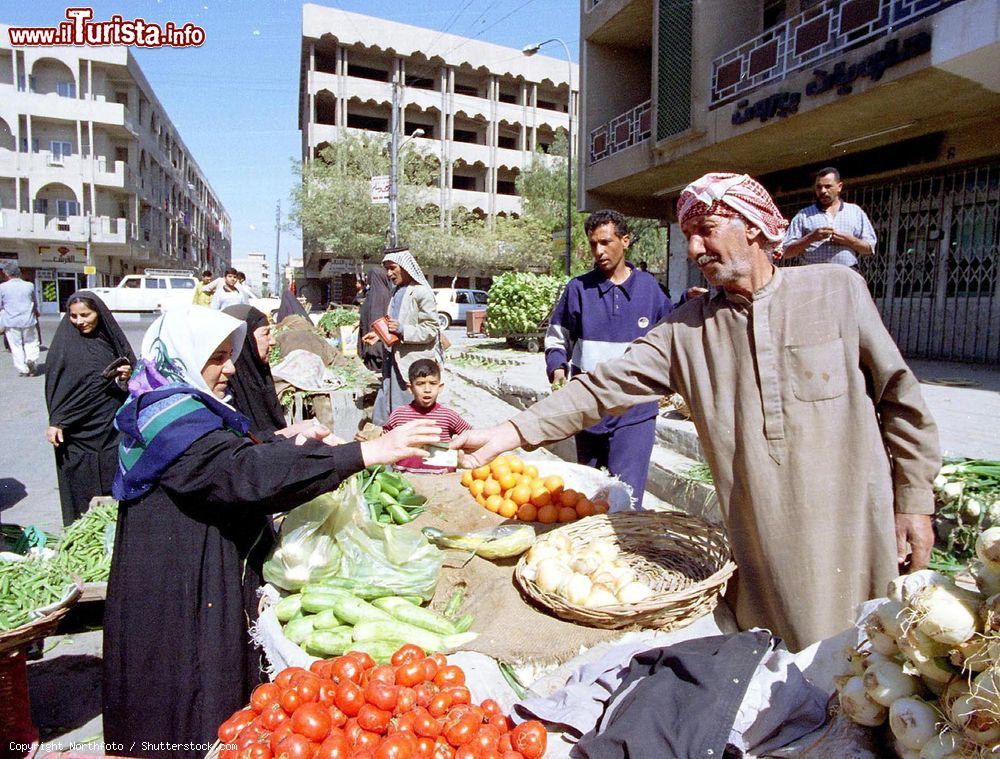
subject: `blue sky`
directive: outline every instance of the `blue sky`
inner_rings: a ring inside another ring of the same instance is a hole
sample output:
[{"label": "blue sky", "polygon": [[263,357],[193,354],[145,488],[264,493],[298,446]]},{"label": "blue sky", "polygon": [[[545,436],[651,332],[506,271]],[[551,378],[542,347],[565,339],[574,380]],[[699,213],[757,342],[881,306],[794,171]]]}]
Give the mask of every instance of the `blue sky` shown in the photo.
[{"label": "blue sky", "polygon": [[[199,49],[132,49],[151,86],[231,216],[233,224],[233,254],[236,258],[251,250],[262,250],[271,258],[275,248],[275,204],[280,198],[283,214],[287,212],[294,177],[290,161],[300,156],[300,134],[296,125],[302,2],[287,0],[122,0],[111,2],[74,3],[34,0],[3,3],[0,23],[49,27],[65,19],[66,5],[94,7],[94,20],[107,20],[114,14],[163,24],[171,20],[178,27],[189,21],[205,29],[207,42]],[[388,0],[342,0],[323,4],[437,30],[443,30],[517,48],[546,37],[562,37],[576,60],[579,46],[579,0]],[[301,252],[299,237],[281,233],[282,261]],[[557,57],[564,55],[557,45],[545,53]]]}]

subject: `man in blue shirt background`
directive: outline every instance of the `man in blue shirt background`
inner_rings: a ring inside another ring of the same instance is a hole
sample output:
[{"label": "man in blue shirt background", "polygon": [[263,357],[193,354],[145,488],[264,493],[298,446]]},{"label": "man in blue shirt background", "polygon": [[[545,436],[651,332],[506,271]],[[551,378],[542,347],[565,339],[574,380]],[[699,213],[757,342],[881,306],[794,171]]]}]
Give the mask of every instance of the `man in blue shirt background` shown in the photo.
[{"label": "man in blue shirt background", "polygon": [[[546,369],[551,383],[557,385],[574,376],[594,370],[600,363],[620,357],[633,341],[643,336],[673,309],[653,276],[638,269],[625,259],[625,253],[632,240],[625,217],[616,211],[602,210],[590,215],[584,224],[596,268],[569,281],[553,312],[545,342]],[[578,463],[594,467],[604,467],[632,488],[635,509],[641,507],[655,433],[657,403],[648,403],[632,408],[620,417],[608,417],[575,436]]]}]

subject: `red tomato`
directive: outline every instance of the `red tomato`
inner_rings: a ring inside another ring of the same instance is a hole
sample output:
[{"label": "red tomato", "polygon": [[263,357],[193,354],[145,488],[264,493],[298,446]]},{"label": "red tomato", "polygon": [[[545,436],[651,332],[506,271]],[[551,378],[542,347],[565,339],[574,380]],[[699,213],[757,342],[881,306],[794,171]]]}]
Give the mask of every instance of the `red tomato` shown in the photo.
[{"label": "red tomato", "polygon": [[350,681],[356,683],[360,683],[363,670],[362,665],[354,658],[346,655],[335,659],[331,669],[335,680],[341,683],[345,681]]},{"label": "red tomato", "polygon": [[435,746],[435,742],[433,738],[422,736],[417,736],[417,750],[416,755],[422,759],[431,759]]},{"label": "red tomato", "polygon": [[303,704],[296,709],[291,718],[292,725],[295,732],[306,737],[311,741],[320,742],[327,738],[333,723],[326,708],[317,703],[310,702]]},{"label": "red tomato", "polygon": [[497,749],[491,749],[479,750],[476,755],[478,759],[501,759],[501,755]]},{"label": "red tomato", "polygon": [[291,721],[285,721],[273,731],[269,740],[269,746],[274,754],[277,755],[277,747],[287,737],[294,734],[294,731],[290,722]]},{"label": "red tomato", "polygon": [[259,714],[264,711],[271,704],[277,702],[281,692],[281,688],[273,683],[265,683],[256,687],[251,694],[250,703],[252,709]]},{"label": "red tomato", "polygon": [[347,715],[335,705],[332,705],[327,707],[328,714],[330,715],[332,728],[342,728],[345,724],[347,720]]},{"label": "red tomato", "polygon": [[477,759],[477,754],[471,745],[464,745],[457,748],[454,755],[455,759]]},{"label": "red tomato", "polygon": [[373,751],[368,749],[358,750],[351,754],[351,759],[374,759],[374,755]]},{"label": "red tomato", "polygon": [[350,754],[350,747],[346,737],[343,732],[338,730],[330,735],[320,746],[317,752],[315,759],[346,759]]},{"label": "red tomato", "polygon": [[279,700],[280,704],[286,713],[290,716],[303,702],[297,690],[293,687],[289,687],[281,693]]},{"label": "red tomato", "polygon": [[481,724],[485,722],[486,716],[481,707],[476,705],[471,705],[470,703],[467,713],[474,715],[477,719],[478,723]]},{"label": "red tomato", "polygon": [[439,668],[446,666],[447,662],[446,656],[442,653],[438,652],[433,654],[428,657],[434,660],[437,664]]},{"label": "red tomato", "polygon": [[375,667],[376,663],[372,657],[368,653],[360,651],[349,651],[344,655],[352,658],[360,664],[363,670],[369,670]]},{"label": "red tomato", "polygon": [[395,684],[395,670],[390,665],[379,665],[370,671],[369,676],[369,681],[373,681],[382,682],[389,685]]},{"label": "red tomato", "polygon": [[235,741],[236,747],[241,750],[247,748],[253,744],[259,742],[263,736],[269,737],[269,733],[261,726],[254,724],[250,724],[243,729],[238,735]]},{"label": "red tomato", "polygon": [[240,751],[238,755],[238,759],[271,759],[272,752],[269,746],[265,743],[257,742]]},{"label": "red tomato", "polygon": [[238,754],[237,749],[233,748],[225,748],[220,750],[219,755],[219,759],[238,759]]},{"label": "red tomato", "polygon": [[465,676],[463,671],[458,666],[452,665],[447,665],[440,668],[434,679],[434,683],[440,687],[460,686],[465,684]]},{"label": "red tomato", "polygon": [[502,710],[498,702],[492,699],[485,699],[480,706],[487,715],[502,714]]},{"label": "red tomato", "polygon": [[322,680],[311,673],[304,673],[293,681],[293,686],[303,703],[313,702],[318,700]]},{"label": "red tomato", "polygon": [[436,739],[433,754],[433,759],[453,759],[454,755],[454,750],[443,736],[440,736]]},{"label": "red tomato", "polygon": [[386,734],[391,716],[390,712],[383,710],[372,704],[367,703],[360,707],[357,717],[358,725],[364,729],[382,735]]},{"label": "red tomato", "polygon": [[278,702],[274,702],[260,716],[261,722],[265,728],[273,731],[290,717],[288,715]]},{"label": "red tomato", "polygon": [[497,728],[502,733],[506,733],[510,731],[511,726],[507,717],[501,713],[499,714],[493,714],[488,716],[487,720],[487,724]]},{"label": "red tomato", "polygon": [[422,736],[430,738],[435,738],[442,733],[442,725],[428,710],[422,707],[416,707],[411,713],[414,719],[414,731],[418,736]]},{"label": "red tomato", "polygon": [[397,667],[410,662],[424,659],[427,656],[423,649],[413,644],[405,644],[391,656],[391,664]]},{"label": "red tomato", "polygon": [[398,700],[398,687],[394,685],[389,685],[374,679],[369,682],[364,691],[365,700],[369,703],[374,705],[380,709],[390,712],[395,708]]},{"label": "red tomato", "polygon": [[432,683],[440,668],[440,666],[435,658],[431,657],[426,657],[422,662],[424,673],[424,679]]},{"label": "red tomato", "polygon": [[294,733],[292,733],[278,744],[274,754],[277,759],[311,759],[314,749],[312,742],[304,736]]},{"label": "red tomato", "polygon": [[349,717],[355,717],[358,713],[364,701],[364,694],[360,686],[349,680],[345,680],[338,685],[335,695],[335,705],[345,714]]},{"label": "red tomato", "polygon": [[420,659],[407,662],[397,666],[395,677],[397,684],[404,686],[415,686],[425,680],[425,665],[426,659]]},{"label": "red tomato", "polygon": [[349,718],[344,727],[344,734],[350,746],[352,747],[356,746],[357,740],[361,733],[365,731],[357,724],[357,720],[354,718]]},{"label": "red tomato", "polygon": [[444,734],[449,744],[456,747],[462,746],[471,742],[480,724],[474,715],[464,714],[456,720],[450,723],[445,729]]},{"label": "red tomato", "polygon": [[331,675],[332,660],[317,660],[310,665],[309,671],[322,679],[330,679]]},{"label": "red tomato", "polygon": [[511,741],[513,749],[523,754],[526,759],[537,759],[544,755],[547,743],[547,737],[543,724],[536,720],[532,720],[518,725],[511,733]]},{"label": "red tomato", "polygon": [[414,733],[415,718],[413,712],[401,715],[391,722],[387,730],[387,734],[393,734],[397,732],[405,732]]},{"label": "red tomato", "polygon": [[274,683],[282,689],[289,687],[292,683],[292,679],[296,674],[306,671],[300,667],[289,667],[284,670],[275,678]]},{"label": "red tomato", "polygon": [[473,739],[472,744],[480,754],[487,750],[495,750],[498,746],[501,735],[500,731],[496,728],[488,725],[483,725],[477,731]]},{"label": "red tomato", "polygon": [[421,706],[428,706],[437,692],[437,687],[430,683],[425,682],[419,684],[414,688],[417,699],[417,704]]},{"label": "red tomato", "polygon": [[501,759],[525,759],[524,755],[516,751],[510,750],[508,751],[504,751],[501,755]]},{"label": "red tomato", "polygon": [[410,687],[400,687],[398,691],[397,703],[394,709],[394,714],[402,714],[412,711],[416,706],[416,693],[414,689]]},{"label": "red tomato", "polygon": [[317,701],[326,706],[334,705],[334,699],[337,686],[330,680],[324,679],[320,682]]},{"label": "red tomato", "polygon": [[411,736],[404,733],[397,733],[386,738],[381,742],[375,752],[375,759],[412,759],[416,749],[416,740]]},{"label": "red tomato", "polygon": [[446,714],[452,705],[452,697],[450,693],[446,692],[441,692],[434,695],[427,707],[430,714],[434,717],[440,717]]},{"label": "red tomato", "polygon": [[[379,734],[370,731],[362,730],[358,736],[356,748],[360,750],[368,749],[372,751],[377,747],[382,738]],[[354,759],[359,755],[356,752]]]},{"label": "red tomato", "polygon": [[511,734],[507,733],[502,734],[498,743],[498,749],[502,752],[506,752],[513,751],[513,747],[511,741],[510,735]]},{"label": "red tomato", "polygon": [[238,726],[234,715],[221,724],[217,731],[217,737],[222,743],[229,744],[234,742],[239,733]]},{"label": "red tomato", "polygon": [[471,694],[468,688],[463,685],[455,685],[447,689],[447,691],[451,696],[454,704],[471,704]]}]

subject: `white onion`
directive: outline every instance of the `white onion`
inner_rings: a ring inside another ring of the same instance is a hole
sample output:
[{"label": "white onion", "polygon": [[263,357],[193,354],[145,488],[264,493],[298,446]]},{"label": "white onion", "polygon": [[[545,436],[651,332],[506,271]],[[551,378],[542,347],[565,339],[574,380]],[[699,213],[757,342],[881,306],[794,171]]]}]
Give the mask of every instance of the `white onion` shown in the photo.
[{"label": "white onion", "polygon": [[581,605],[585,604],[591,591],[592,585],[590,578],[586,575],[575,571],[566,581],[560,589],[560,594],[568,600],[571,604]]},{"label": "white onion", "polygon": [[963,759],[969,755],[963,749],[963,740],[958,734],[951,730],[947,730],[933,737],[925,743],[920,753],[920,759]]},{"label": "white onion", "polygon": [[545,559],[558,557],[560,552],[552,542],[547,540],[540,540],[535,542],[528,551],[526,558],[526,563],[530,565],[538,564]]},{"label": "white onion", "polygon": [[634,581],[621,588],[617,593],[618,601],[623,604],[637,604],[647,599],[653,595],[653,591],[649,586],[642,582]]},{"label": "white onion", "polygon": [[945,503],[949,503],[961,497],[964,490],[964,482],[950,481],[945,484],[941,490],[941,500]]},{"label": "white onion", "polygon": [[952,646],[969,640],[979,629],[978,618],[976,612],[979,600],[978,595],[961,590],[955,586],[950,587],[933,585],[920,589],[908,604],[915,611],[917,628],[922,632],[938,642]]},{"label": "white onion", "polygon": [[851,677],[843,685],[839,693],[839,702],[842,713],[856,723],[872,727],[880,725],[885,721],[888,713],[886,708],[870,699],[867,695],[861,677]]},{"label": "white onion", "polygon": [[846,666],[844,671],[850,676],[857,675],[863,675],[864,671],[864,663],[866,656],[855,649],[851,647],[846,647],[845,652]]},{"label": "white onion", "polygon": [[591,544],[591,549],[600,555],[603,560],[613,560],[617,558],[620,552],[617,542],[607,539],[600,539]]},{"label": "white onion", "polygon": [[866,652],[862,654],[862,669],[865,671],[871,667],[886,662],[891,663],[895,663],[894,658],[886,655],[875,652]]},{"label": "white onion", "polygon": [[918,678],[904,673],[902,667],[892,662],[881,662],[868,668],[863,677],[863,681],[867,695],[878,704],[888,707],[898,700],[915,694],[920,691],[920,682]]},{"label": "white onion", "polygon": [[986,596],[991,596],[1000,593],[1000,568],[996,569],[989,565],[977,559],[970,563],[969,570],[972,575],[975,579],[978,588],[981,593]]},{"label": "white onion", "polygon": [[900,619],[904,611],[902,604],[896,601],[889,600],[877,608],[868,618],[865,625],[865,633],[874,651],[887,656],[892,656],[899,652],[896,639],[902,635],[902,631]]},{"label": "white onion", "polygon": [[921,699],[912,697],[904,697],[893,702],[889,709],[889,725],[896,739],[906,748],[913,751],[919,751],[933,737],[937,734],[936,724],[937,720],[937,713],[927,702]]},{"label": "white onion", "polygon": [[960,727],[964,735],[976,744],[987,746],[993,746],[1000,742],[1000,721],[995,714],[987,711],[980,700],[974,694],[970,693],[956,699],[951,706],[950,717],[955,724]]},{"label": "white onion", "polygon": [[973,695],[987,704],[1000,716],[1000,669],[995,668],[991,668],[977,675],[973,681],[970,690]]},{"label": "white onion", "polygon": [[599,584],[595,584],[592,588],[588,597],[584,605],[589,608],[601,608],[601,607],[618,605],[619,601],[610,589],[606,586]]},{"label": "white onion", "polygon": [[951,653],[949,659],[952,664],[967,672],[982,672],[991,666],[989,639],[984,637],[976,636],[968,641],[956,647]]},{"label": "white onion", "polygon": [[571,563],[571,568],[577,573],[588,576],[597,569],[601,562],[600,557],[593,554],[578,554],[576,559]]},{"label": "white onion", "polygon": [[907,606],[911,598],[914,594],[926,585],[942,585],[949,586],[954,585],[953,581],[947,576],[932,570],[925,569],[897,577],[888,584],[887,595],[890,600],[895,600]]},{"label": "white onion", "polygon": [[1000,592],[992,595],[983,602],[979,609],[980,617],[983,623],[984,634],[988,636],[995,636],[1000,635]]},{"label": "white onion", "polygon": [[976,542],[976,554],[978,558],[992,569],[996,571],[1000,572],[1000,526],[994,526],[980,534]]},{"label": "white onion", "polygon": [[567,535],[560,533],[556,534],[554,533],[549,539],[558,550],[565,553],[572,553],[574,549],[572,542]]},{"label": "white onion", "polygon": [[[920,633],[914,629],[910,629],[898,642],[901,651],[912,665],[916,668],[932,690],[935,690],[934,684],[938,684],[938,689],[948,682],[954,676],[955,672],[949,665],[947,660],[938,656],[937,644],[928,645],[920,640]],[[914,641],[919,641],[916,645]]]},{"label": "white onion", "polygon": [[541,590],[550,593],[556,593],[571,575],[571,571],[559,558],[547,558],[538,565],[535,580],[535,582]]},{"label": "white onion", "polygon": [[938,703],[943,712],[950,715],[952,704],[959,698],[969,693],[970,689],[970,684],[966,678],[960,675],[956,675],[946,684],[939,697]]}]

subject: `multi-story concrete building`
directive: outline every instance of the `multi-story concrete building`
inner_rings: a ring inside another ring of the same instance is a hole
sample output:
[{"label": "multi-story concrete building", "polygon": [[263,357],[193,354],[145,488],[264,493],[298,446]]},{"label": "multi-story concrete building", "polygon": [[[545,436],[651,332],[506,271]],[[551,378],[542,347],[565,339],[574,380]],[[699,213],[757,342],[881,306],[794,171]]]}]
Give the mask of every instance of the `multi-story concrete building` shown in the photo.
[{"label": "multi-story concrete building", "polygon": [[[675,199],[687,182],[707,171],[739,171],[755,175],[772,190],[788,216],[812,201],[812,172],[832,163],[845,177],[845,199],[865,207],[880,239],[875,254],[860,263],[889,330],[908,355],[1000,362],[1000,133],[996,117],[1000,104],[1000,2],[986,0],[583,0],[581,12],[582,121],[580,203],[587,209],[610,205],[632,214],[672,220]],[[684,240],[674,226],[671,233],[670,290],[676,297],[698,274],[684,262]]]},{"label": "multi-story concrete building", "polygon": [[270,267],[266,255],[262,252],[248,252],[246,256],[232,259],[231,266],[246,275],[246,281],[250,288],[260,295],[265,291],[273,292],[270,274]]},{"label": "multi-story concrete building", "polygon": [[22,270],[36,282],[41,310],[57,313],[73,291],[86,284],[85,270],[89,250],[97,284],[114,284],[123,275],[151,267],[222,270],[230,263],[230,219],[152,90],[130,51],[123,47],[83,47],[11,48],[6,26],[0,25],[0,258],[19,260]]},{"label": "multi-story concrete building", "polygon": [[[300,109],[303,161],[311,160],[346,131],[390,132],[393,82],[399,83],[398,122],[402,135],[418,134],[416,148],[441,158],[438,185],[427,197],[439,207],[442,226],[450,209],[460,206],[485,216],[518,214],[522,208],[514,184],[518,173],[530,162],[537,147],[546,152],[558,130],[568,130],[570,110],[576,108],[576,89],[571,96],[569,79],[577,83],[577,69],[565,60],[539,55],[525,57],[521,51],[472,39],[306,3],[303,8]],[[353,295],[354,265],[332,251],[319,250],[304,240],[306,276],[333,279],[333,298],[342,291]],[[525,29],[525,43],[534,43],[537,32]],[[454,273],[439,273],[450,284]],[[469,286],[467,275],[458,286]]]}]

